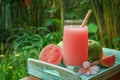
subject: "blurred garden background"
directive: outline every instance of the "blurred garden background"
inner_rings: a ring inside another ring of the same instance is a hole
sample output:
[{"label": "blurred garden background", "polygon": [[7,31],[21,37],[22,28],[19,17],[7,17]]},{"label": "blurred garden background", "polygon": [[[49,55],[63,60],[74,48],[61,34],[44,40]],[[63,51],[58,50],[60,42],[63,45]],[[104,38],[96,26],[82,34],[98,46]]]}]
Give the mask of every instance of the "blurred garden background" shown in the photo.
[{"label": "blurred garden background", "polygon": [[62,40],[64,20],[83,20],[86,14],[89,9],[93,10],[93,13],[89,20],[88,24],[89,32],[89,39],[93,39],[98,41],[102,46],[102,47],[120,50],[120,0],[0,0],[0,80],[17,80],[23,77],[28,76],[27,71],[27,58],[34,58],[38,59],[39,54],[42,48],[46,45],[51,43],[56,44]]}]

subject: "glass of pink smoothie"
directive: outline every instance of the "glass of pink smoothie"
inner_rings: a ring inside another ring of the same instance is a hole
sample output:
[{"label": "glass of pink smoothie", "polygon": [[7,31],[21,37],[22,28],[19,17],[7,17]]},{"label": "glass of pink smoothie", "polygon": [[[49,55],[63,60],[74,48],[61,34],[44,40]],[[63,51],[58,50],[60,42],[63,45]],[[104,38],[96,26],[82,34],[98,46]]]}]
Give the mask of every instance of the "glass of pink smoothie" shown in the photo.
[{"label": "glass of pink smoothie", "polygon": [[88,60],[88,28],[87,26],[81,27],[80,28],[80,23],[82,22],[77,21],[77,22],[74,20],[66,22],[70,24],[66,24],[66,23],[64,24],[63,37],[63,58],[64,64],[71,66],[82,66],[83,62]]}]

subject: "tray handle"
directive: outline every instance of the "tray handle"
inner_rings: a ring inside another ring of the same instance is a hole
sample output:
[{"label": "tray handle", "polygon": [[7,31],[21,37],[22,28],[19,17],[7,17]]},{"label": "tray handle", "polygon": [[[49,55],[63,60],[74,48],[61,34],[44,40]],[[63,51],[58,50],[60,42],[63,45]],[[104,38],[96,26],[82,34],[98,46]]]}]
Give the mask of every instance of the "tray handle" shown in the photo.
[{"label": "tray handle", "polygon": [[28,73],[33,75],[39,78],[41,78],[45,80],[82,80],[79,74],[69,70],[63,67],[51,64],[49,64],[49,63],[34,59],[30,58],[29,57],[27,61],[28,69]]}]

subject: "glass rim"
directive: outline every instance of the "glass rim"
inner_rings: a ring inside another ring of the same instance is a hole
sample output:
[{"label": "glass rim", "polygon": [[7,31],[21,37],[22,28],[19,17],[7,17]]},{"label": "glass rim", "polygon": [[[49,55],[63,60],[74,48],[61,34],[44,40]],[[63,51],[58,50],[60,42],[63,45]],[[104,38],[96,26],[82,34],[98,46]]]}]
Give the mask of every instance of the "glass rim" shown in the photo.
[{"label": "glass rim", "polygon": [[82,20],[78,19],[80,20],[64,20],[64,23],[70,23],[68,24],[78,23],[82,23],[84,21]]}]

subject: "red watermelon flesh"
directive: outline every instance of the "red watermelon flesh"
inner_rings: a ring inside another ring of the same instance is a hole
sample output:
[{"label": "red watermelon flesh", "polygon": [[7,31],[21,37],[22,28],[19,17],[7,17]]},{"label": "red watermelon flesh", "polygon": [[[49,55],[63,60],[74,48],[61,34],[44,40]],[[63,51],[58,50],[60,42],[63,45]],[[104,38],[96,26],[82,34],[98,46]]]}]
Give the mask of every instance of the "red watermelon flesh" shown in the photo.
[{"label": "red watermelon flesh", "polygon": [[40,56],[39,57],[41,61],[43,61],[53,64],[57,65],[61,62],[62,58],[62,51],[60,47],[52,44],[47,45],[44,49],[43,47],[43,49],[40,53]]},{"label": "red watermelon flesh", "polygon": [[114,65],[115,63],[115,55],[113,53],[112,55],[105,57],[103,57],[100,61],[100,65],[104,67],[110,67]]}]

